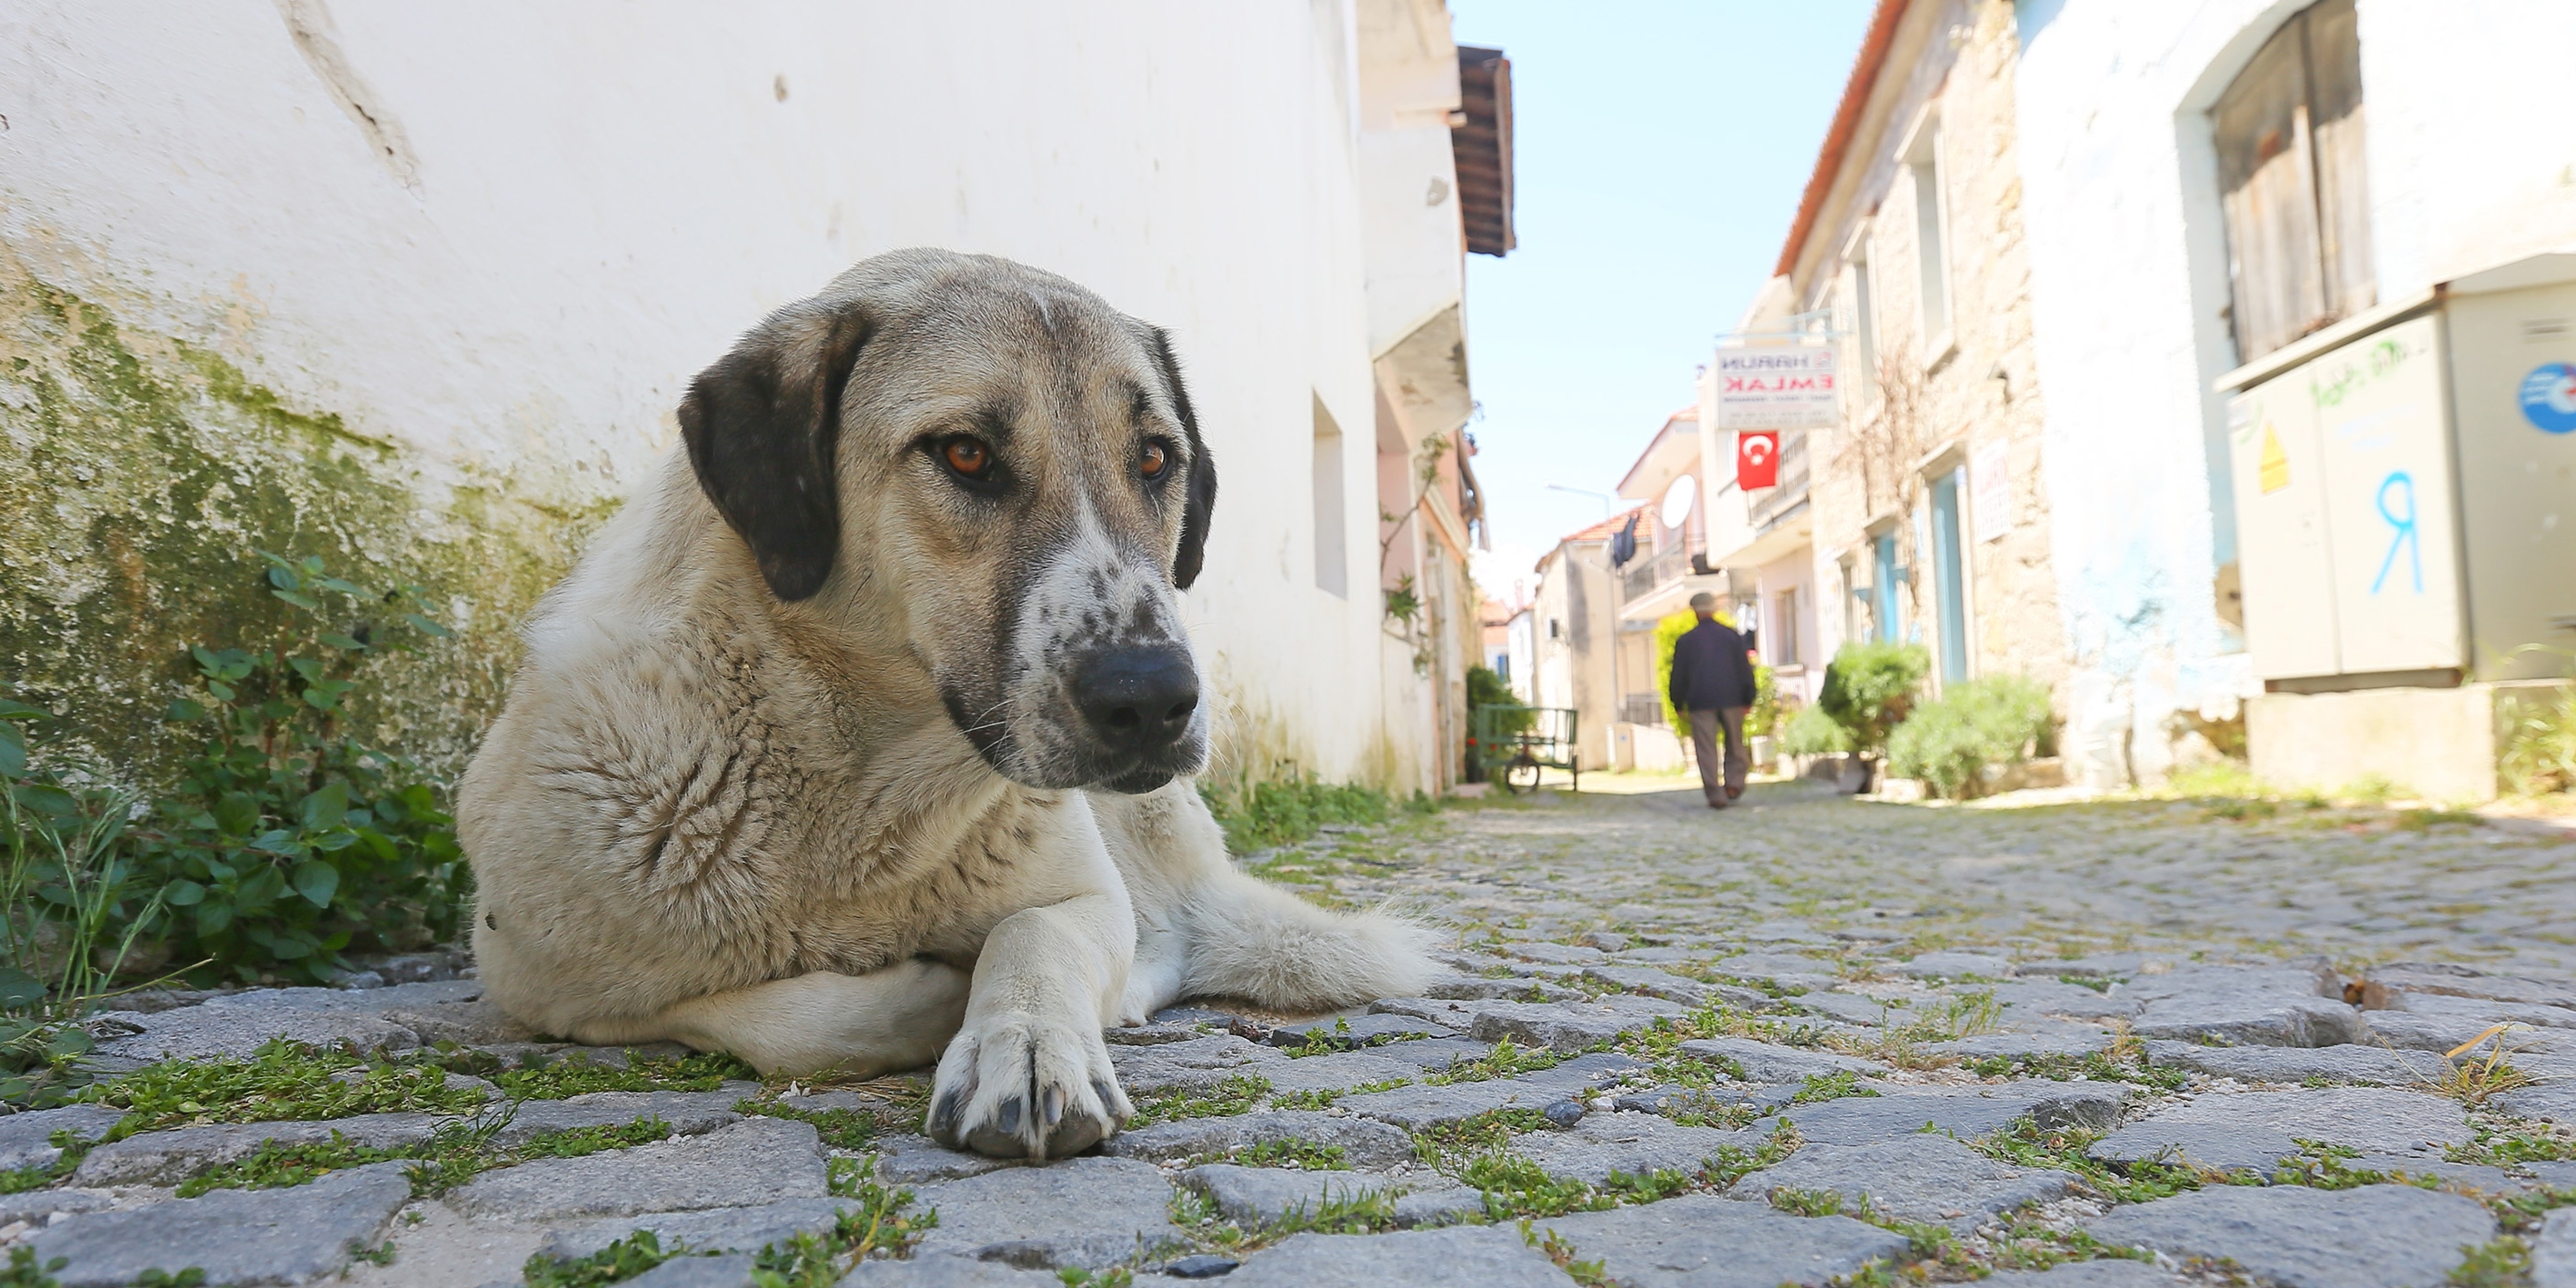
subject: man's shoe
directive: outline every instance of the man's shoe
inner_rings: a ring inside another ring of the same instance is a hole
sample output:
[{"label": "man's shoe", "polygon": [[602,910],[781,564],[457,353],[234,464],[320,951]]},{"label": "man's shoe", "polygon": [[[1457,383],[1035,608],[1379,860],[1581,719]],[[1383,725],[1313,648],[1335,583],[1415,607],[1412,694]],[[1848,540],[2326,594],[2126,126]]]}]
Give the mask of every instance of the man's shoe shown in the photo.
[{"label": "man's shoe", "polygon": [[1732,801],[1741,797],[1745,789],[1739,786],[1730,786],[1724,789],[1727,800]]},{"label": "man's shoe", "polygon": [[1729,802],[1725,800],[1721,799],[1719,800],[1711,800],[1706,803],[1709,809],[1716,810],[1723,810],[1729,808]]}]

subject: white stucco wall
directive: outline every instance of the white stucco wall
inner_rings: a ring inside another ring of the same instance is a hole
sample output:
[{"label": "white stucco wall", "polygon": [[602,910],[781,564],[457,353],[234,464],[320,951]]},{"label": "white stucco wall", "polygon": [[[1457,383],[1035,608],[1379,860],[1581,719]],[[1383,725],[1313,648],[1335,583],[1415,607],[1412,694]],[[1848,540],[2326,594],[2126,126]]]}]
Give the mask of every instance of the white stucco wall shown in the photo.
[{"label": "white stucco wall", "polygon": [[[1346,479],[1371,478],[1373,418],[1353,15],[1346,4],[795,3],[718,11],[668,0],[523,6],[220,0],[148,10],[32,0],[0,12],[0,241],[35,274],[137,325],[219,351],[298,407],[340,414],[354,431],[396,443],[429,498],[468,474],[554,495],[622,494],[677,440],[671,411],[685,382],[761,316],[877,251],[926,244],[1004,255],[1063,274],[1174,333],[1224,485],[1191,621],[1252,742],[1329,778],[1419,761],[1426,748],[1389,748],[1376,602],[1318,590],[1312,569],[1312,405],[1319,398],[1345,428]],[[1345,549],[1373,549],[1374,515],[1350,504]]]},{"label": "white stucco wall", "polygon": [[[2159,5],[2108,0],[2020,0],[2017,94],[2040,386],[2047,400],[2046,476],[2055,524],[2051,549],[2074,669],[2068,751],[2097,778],[2161,775],[2172,762],[2177,712],[2227,716],[2253,684],[2243,655],[2217,618],[2210,580],[2233,540],[2222,457],[2209,450],[2225,413],[2209,382],[2237,363],[2225,316],[2229,283],[2205,111],[2258,48],[2305,0],[2207,0]],[[2433,6],[2411,0],[2361,0],[2358,6],[2376,273],[2383,302],[2469,270],[2576,240],[2576,114],[2566,110],[2561,54],[2576,37],[2576,7],[2549,0],[2473,0]]]}]

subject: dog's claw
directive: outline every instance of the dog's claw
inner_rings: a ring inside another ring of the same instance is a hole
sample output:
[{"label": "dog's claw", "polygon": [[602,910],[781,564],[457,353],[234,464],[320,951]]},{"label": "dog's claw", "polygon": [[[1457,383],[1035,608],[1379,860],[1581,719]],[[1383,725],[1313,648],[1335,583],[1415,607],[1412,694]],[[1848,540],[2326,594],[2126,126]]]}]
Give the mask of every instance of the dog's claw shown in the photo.
[{"label": "dog's claw", "polygon": [[1064,1089],[1057,1085],[1051,1085],[1044,1089],[1040,1099],[1040,1125],[1050,1130],[1054,1129],[1063,1118],[1066,1096]]},{"label": "dog's claw", "polygon": [[1014,1094],[1003,1101],[998,1114],[998,1127],[1003,1134],[1017,1135],[1023,1116],[1023,1096]]}]

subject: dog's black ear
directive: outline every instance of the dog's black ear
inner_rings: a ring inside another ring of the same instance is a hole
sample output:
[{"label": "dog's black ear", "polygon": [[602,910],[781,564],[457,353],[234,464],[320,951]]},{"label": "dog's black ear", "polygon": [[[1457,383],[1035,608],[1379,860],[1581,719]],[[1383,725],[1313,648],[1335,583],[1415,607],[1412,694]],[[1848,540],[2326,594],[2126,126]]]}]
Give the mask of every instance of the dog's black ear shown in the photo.
[{"label": "dog's black ear", "polygon": [[1186,439],[1192,462],[1184,499],[1183,527],[1172,570],[1174,587],[1185,590],[1193,584],[1201,569],[1217,486],[1215,468],[1195,419],[1194,412],[1166,331],[1158,327],[1151,330],[1151,351]]},{"label": "dog's black ear", "polygon": [[872,328],[857,308],[804,302],[779,310],[747,334],[730,352],[695,378],[677,413],[691,461],[703,491],[750,549],[767,584],[782,601],[802,600],[818,592],[832,568],[839,542],[838,490],[834,470],[842,395],[851,369]]}]

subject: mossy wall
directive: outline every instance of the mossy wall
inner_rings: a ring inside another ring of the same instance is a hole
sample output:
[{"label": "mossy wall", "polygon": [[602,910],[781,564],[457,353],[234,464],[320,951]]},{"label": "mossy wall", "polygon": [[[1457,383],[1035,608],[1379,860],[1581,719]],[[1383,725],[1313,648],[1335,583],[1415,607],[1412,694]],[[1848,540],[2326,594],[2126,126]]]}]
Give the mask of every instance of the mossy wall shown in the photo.
[{"label": "mossy wall", "polygon": [[353,427],[329,409],[292,406],[214,351],[125,324],[108,309],[56,287],[0,246],[0,694],[44,706],[63,717],[48,740],[118,776],[149,779],[170,762],[160,714],[186,674],[189,645],[268,647],[295,639],[296,611],[269,595],[259,551],[322,557],[333,573],[365,586],[422,585],[456,634],[419,655],[378,658],[350,710],[362,732],[444,775],[455,772],[499,702],[517,658],[516,624],[615,505],[601,496],[529,495],[525,485],[486,484]]}]

